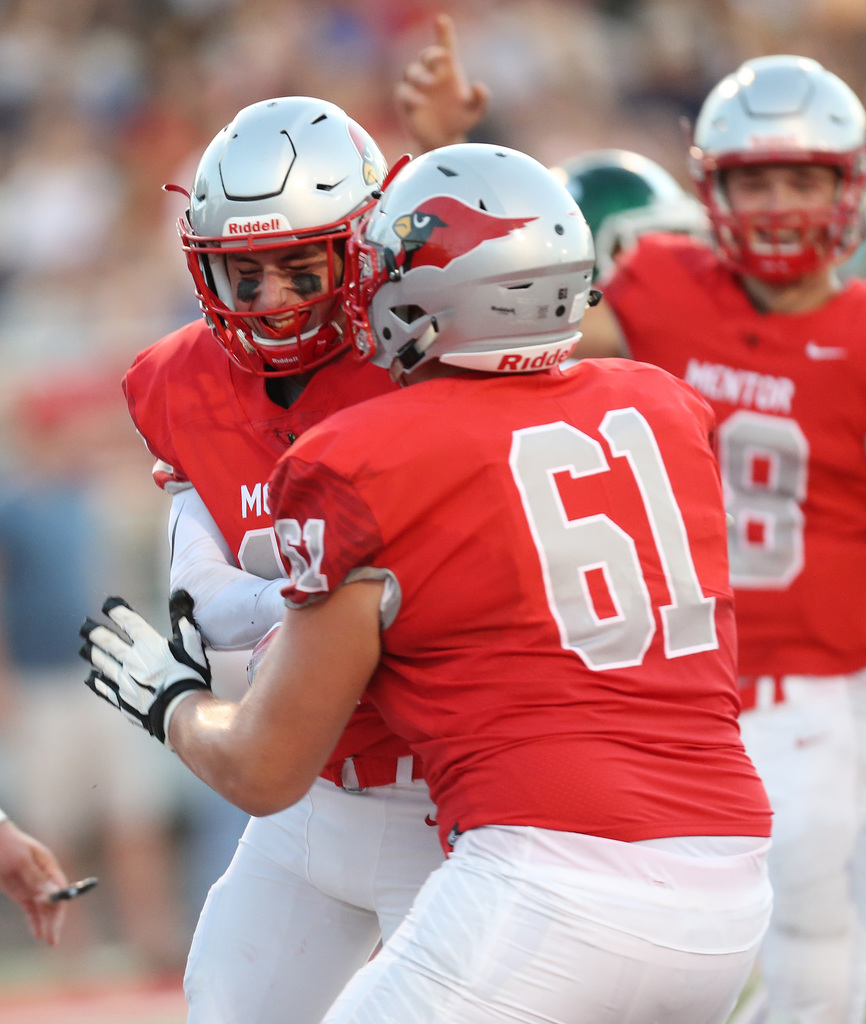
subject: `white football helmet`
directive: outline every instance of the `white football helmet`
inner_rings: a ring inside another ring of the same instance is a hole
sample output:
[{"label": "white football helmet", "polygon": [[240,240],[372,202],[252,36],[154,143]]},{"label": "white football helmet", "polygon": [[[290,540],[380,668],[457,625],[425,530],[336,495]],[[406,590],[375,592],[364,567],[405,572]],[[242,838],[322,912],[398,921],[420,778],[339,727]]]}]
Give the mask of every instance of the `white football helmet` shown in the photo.
[{"label": "white football helmet", "polygon": [[[283,97],[258,102],[242,109],[206,148],[195,175],[186,216],[179,219],[178,228],[202,309],[217,339],[240,366],[262,376],[283,376],[308,371],[333,358],[350,344],[343,336],[342,275],[334,257],[343,258],[343,246],[360,216],[371,207],[387,171],[384,158],[370,135],[333,103],[307,97]],[[264,253],[313,243],[325,243],[329,280],[321,282],[322,292],[283,309],[236,312],[226,267],[226,249]]]},{"label": "white football helmet", "polygon": [[615,257],[620,251],[633,245],[641,235],[650,232],[673,232],[709,239],[709,225],[705,209],[697,199],[686,192],[669,172],[658,163],[638,153],[620,149],[606,149],[583,152],[550,169],[564,184],[580,207],[592,232],[596,251],[596,277],[603,277],[612,269]]},{"label": "white football helmet", "polygon": [[[768,281],[791,281],[850,254],[863,238],[862,200],[866,178],[866,113],[860,100],[843,81],[812,59],[787,55],[749,59],[711,91],[698,114],[689,164],[700,195],[708,209],[716,239],[723,254],[735,269]],[[751,164],[784,164],[813,163],[835,167],[840,177],[835,204],[826,208],[801,210],[795,219],[800,241],[791,243],[792,219],[791,212],[736,214],[730,207],[725,192],[724,172],[729,168]]]},{"label": "white football helmet", "polygon": [[460,367],[493,372],[531,372],[552,367],[567,359],[580,336],[578,327],[590,297],[594,255],[591,233],[577,204],[547,168],[523,153],[497,146],[467,143],[440,148],[422,155],[398,172],[375,208],[357,230],[347,247],[347,319],[357,350],[372,354],[373,363],[388,368],[396,358],[407,373],[431,357]]}]

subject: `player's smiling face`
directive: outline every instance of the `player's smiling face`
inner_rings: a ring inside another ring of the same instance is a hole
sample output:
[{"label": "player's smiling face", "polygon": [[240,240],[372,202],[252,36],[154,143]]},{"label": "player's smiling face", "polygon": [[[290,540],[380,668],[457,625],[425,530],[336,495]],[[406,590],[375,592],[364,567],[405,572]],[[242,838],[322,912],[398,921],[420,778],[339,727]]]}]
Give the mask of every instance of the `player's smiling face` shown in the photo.
[{"label": "player's smiling face", "polygon": [[[752,244],[758,246],[765,245],[798,246],[804,241],[815,245],[824,228],[817,223],[807,226],[808,213],[831,210],[838,194],[839,178],[835,169],[823,164],[762,164],[730,168],[725,175],[725,189],[730,207],[736,214],[752,216]],[[766,222],[762,222],[762,215],[767,215]]]},{"label": "player's smiling face", "polygon": [[256,321],[256,332],[266,337],[283,337],[289,334],[304,333],[320,325],[330,312],[329,306],[315,303],[342,281],[343,262],[340,254],[335,251],[332,258],[333,266],[329,266],[328,246],[323,242],[254,252],[245,251],[226,255],[226,267],[236,312],[261,312],[268,314]]}]

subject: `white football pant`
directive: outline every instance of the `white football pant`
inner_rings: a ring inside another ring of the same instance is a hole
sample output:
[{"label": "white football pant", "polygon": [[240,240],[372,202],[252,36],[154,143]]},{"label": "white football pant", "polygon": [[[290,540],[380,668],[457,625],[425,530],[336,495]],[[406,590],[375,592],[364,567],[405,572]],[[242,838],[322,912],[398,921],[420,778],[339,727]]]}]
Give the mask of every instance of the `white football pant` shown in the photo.
[{"label": "white football pant", "polygon": [[724,1024],[749,973],[769,918],[772,900],[764,856],[770,841],[745,837],[695,838],[693,850],[684,839],[627,844],[577,834],[527,828],[487,826],[459,837],[453,855],[425,883],[408,918],[380,953],[352,979],[326,1015],[322,1024],[665,1024]]},{"label": "white football pant", "polygon": [[759,958],[769,1009],[759,1019],[771,1024],[863,1024],[866,1007],[866,790],[866,672],[850,677],[785,677],[782,681],[783,702],[773,703],[775,688],[772,678],[758,679],[757,706],[740,716],[744,744],[764,782],[773,810],[773,843],[768,862],[774,894],[774,912]]},{"label": "white football pant", "polygon": [[227,872],[211,888],[193,937],[184,983],[189,1010],[188,1024],[319,1024],[325,1011],[352,975],[368,960],[382,933],[386,938],[400,925],[424,879],[444,860],[436,828],[426,822],[436,816],[424,782],[408,782],[373,788],[356,795],[320,778],[301,802],[273,816],[250,820]]}]

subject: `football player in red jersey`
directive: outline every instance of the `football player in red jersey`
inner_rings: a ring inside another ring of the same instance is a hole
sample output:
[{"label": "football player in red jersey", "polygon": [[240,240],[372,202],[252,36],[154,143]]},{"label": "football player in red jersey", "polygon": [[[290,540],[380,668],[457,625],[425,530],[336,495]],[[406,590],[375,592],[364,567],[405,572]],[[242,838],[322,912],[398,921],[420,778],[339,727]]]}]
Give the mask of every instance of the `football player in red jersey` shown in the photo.
[{"label": "football player in red jersey", "polygon": [[776,907],[760,959],[773,1021],[830,1024],[862,1024],[866,997],[866,593],[861,583],[866,573],[866,288],[859,279],[840,284],[835,269],[861,241],[866,157],[866,112],[846,83],[811,59],[774,55],[748,61],[710,92],[695,125],[690,167],[712,222],[715,246],[684,238],[644,237],[602,285],[633,357],[662,366],[692,384],[713,407],[719,422],[719,456],[728,512],[731,574],[736,596],[743,740],[766,785],[775,814],[770,868]]},{"label": "football player in red jersey", "polygon": [[[249,659],[250,650],[283,617],[285,578],[270,517],[268,479],[275,462],[311,425],[347,405],[394,389],[385,371],[357,359],[343,335],[342,266],[347,233],[381,186],[386,167],[373,138],[335,105],[305,96],[261,101],[242,110],[211,142],[200,161],[179,230],[204,316],[141,352],[123,381],[132,418],[155,457],[155,479],[171,496],[171,587],[184,587],[194,596],[199,624],[226,677]],[[343,984],[406,914],[417,888],[442,858],[421,766],[404,741],[393,736],[369,701],[361,702],[309,795],[288,811],[249,823],[226,874],[212,887],[195,932],[185,978],[190,1024],[272,1024],[291,1006],[294,1024],[316,1024]]]},{"label": "football player in red jersey", "polygon": [[542,165],[513,149],[467,144],[432,151],[401,170],[349,246],[347,306],[356,346],[406,388],[341,411],[307,432],[279,462],[271,480],[270,503],[289,578],[283,590],[289,608],[251,688],[238,705],[215,699],[187,594],[174,595],[174,637],[168,642],[117,597],[103,607],[123,635],[89,620],[82,629],[92,688],[164,740],[209,784],[256,815],[302,800],[365,690],[390,726],[421,754],[448,860],[424,885],[408,917],[376,958],[359,971],[323,1019],[331,1024],[408,1024],[513,1022],[723,1024],[750,969],[771,910],[764,858],[771,824],[767,797],[738,737],[733,600],[728,578],[725,519],[709,406],[688,385],[658,368],[623,360],[590,360],[562,373],[590,296],[594,254],[589,228],[570,195]]}]

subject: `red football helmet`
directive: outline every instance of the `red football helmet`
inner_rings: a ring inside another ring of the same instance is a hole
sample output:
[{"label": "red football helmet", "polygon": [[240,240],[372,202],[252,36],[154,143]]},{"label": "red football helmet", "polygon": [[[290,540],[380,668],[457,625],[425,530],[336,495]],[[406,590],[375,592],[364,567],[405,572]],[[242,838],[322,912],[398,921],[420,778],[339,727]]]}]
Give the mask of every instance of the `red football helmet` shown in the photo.
[{"label": "red football helmet", "polygon": [[[844,82],[812,59],[783,55],[751,59],[717,85],[705,100],[696,123],[690,165],[700,195],[708,210],[717,242],[728,262],[738,271],[771,282],[791,281],[850,255],[863,239],[863,199],[866,182],[866,113],[860,101]],[[833,205],[789,211],[735,213],[725,193],[724,171],[739,165],[817,163],[838,171],[839,185]]]},{"label": "red football helmet", "polygon": [[[261,376],[285,376],[306,372],[328,361],[349,346],[343,335],[341,264],[344,244],[361,215],[370,208],[380,190],[387,166],[373,139],[339,107],[321,100],[304,97],[285,97],[262,101],[242,109],[208,146],[196,171],[187,215],[179,220],[178,228],[201,308],[218,341],[241,367]],[[315,293],[288,307],[238,312],[227,269],[226,253],[266,258],[275,252],[321,245],[326,271],[316,281]]]}]

